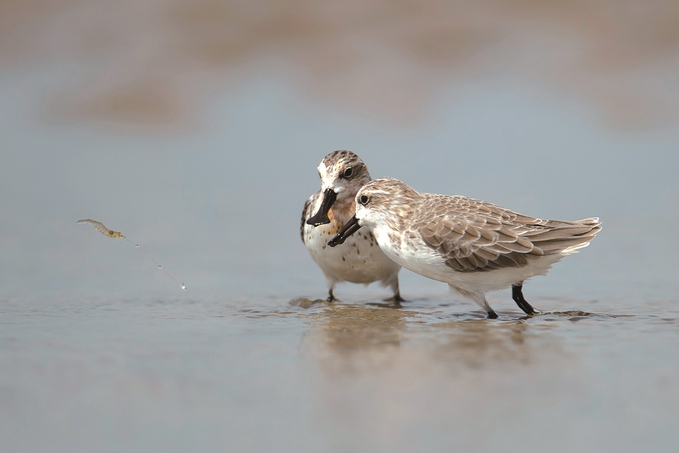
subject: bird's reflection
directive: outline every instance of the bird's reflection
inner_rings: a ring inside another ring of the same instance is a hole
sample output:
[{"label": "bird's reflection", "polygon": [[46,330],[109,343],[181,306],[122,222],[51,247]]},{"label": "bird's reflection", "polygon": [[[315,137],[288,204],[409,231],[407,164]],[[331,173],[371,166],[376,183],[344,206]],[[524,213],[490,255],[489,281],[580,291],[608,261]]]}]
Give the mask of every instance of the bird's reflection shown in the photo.
[{"label": "bird's reflection", "polygon": [[305,342],[312,352],[321,369],[326,369],[335,377],[339,371],[351,373],[383,371],[403,360],[411,360],[416,356],[416,362],[426,361],[431,366],[459,369],[477,369],[528,364],[538,359],[548,350],[552,355],[560,349],[558,342],[543,332],[551,327],[544,323],[533,328],[529,319],[518,314],[504,314],[499,321],[487,320],[481,313],[469,313],[453,315],[442,310],[422,309],[375,304],[351,305],[338,304],[329,306],[312,316]]},{"label": "bird's reflection", "polygon": [[[500,313],[500,320],[487,320],[482,312],[460,312],[457,308],[417,301],[400,308],[384,308],[367,305],[335,305],[326,307],[312,315],[303,344],[306,353],[309,374],[320,416],[319,423],[335,427],[333,441],[351,449],[353,436],[372,437],[379,445],[399,448],[401,440],[410,438],[415,426],[463,419],[472,416],[480,420],[508,417],[523,404],[527,389],[539,392],[559,384],[562,375],[572,374],[578,367],[577,360],[566,352],[562,337],[552,331],[558,323],[525,318],[518,313]],[[483,437],[484,429],[480,423],[478,435]],[[501,401],[501,410],[497,410],[497,401]]]},{"label": "bird's reflection", "polygon": [[307,334],[313,353],[319,360],[319,365],[334,374],[341,371],[355,372],[364,367],[371,368],[385,366],[383,359],[397,354],[406,331],[408,319],[416,316],[417,312],[396,308],[381,308],[359,305],[344,305],[338,304],[329,307],[315,316]]}]

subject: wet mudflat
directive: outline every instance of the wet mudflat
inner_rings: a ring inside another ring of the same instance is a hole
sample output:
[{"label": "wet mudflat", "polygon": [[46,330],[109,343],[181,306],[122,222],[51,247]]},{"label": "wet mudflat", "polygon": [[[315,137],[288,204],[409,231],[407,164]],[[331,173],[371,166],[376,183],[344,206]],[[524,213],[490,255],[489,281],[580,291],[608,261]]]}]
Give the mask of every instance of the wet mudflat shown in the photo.
[{"label": "wet mudflat", "polygon": [[678,440],[676,428],[679,399],[679,361],[673,359],[679,346],[679,312],[675,301],[655,301],[651,312],[644,313],[637,301],[545,299],[538,304],[551,310],[529,319],[508,304],[499,310],[500,320],[487,320],[471,304],[445,300],[415,299],[395,309],[377,299],[361,303],[319,303],[307,308],[292,306],[287,298],[256,301],[202,300],[119,300],[102,298],[28,301],[9,298],[0,301],[0,355],[3,440],[16,451],[208,451],[217,449],[239,451],[398,451],[463,449],[467,451],[635,451],[641,444],[657,451],[672,451]]}]

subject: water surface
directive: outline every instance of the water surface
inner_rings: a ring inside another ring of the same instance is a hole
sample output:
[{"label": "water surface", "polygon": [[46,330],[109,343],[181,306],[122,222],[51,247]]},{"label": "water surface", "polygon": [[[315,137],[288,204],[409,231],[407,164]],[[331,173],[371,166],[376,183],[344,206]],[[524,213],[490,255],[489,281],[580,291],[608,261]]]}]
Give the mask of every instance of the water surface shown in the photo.
[{"label": "water surface", "polygon": [[280,298],[234,301],[227,298],[212,300],[112,299],[95,297],[84,299],[19,300],[10,298],[0,301],[2,319],[0,360],[3,442],[15,451],[181,451],[190,450],[285,451],[463,450],[480,451],[634,451],[641,447],[670,452],[676,444],[679,363],[671,359],[679,346],[677,301],[656,301],[643,313],[637,304],[606,300],[550,299],[533,302],[549,313],[528,319],[506,300],[494,302],[501,319],[490,322],[469,304],[416,298],[395,309],[375,298],[364,303],[315,304],[306,310]]}]

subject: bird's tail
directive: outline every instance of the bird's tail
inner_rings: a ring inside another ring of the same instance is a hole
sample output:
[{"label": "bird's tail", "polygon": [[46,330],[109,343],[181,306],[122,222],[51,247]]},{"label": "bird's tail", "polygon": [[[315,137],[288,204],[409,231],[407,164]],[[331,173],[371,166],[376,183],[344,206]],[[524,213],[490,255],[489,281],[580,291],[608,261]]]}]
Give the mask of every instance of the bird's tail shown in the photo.
[{"label": "bird's tail", "polygon": [[597,217],[593,217],[576,221],[564,221],[548,220],[539,228],[525,234],[524,237],[532,242],[534,246],[539,248],[543,251],[544,255],[551,255],[558,254],[565,255],[570,254],[581,248],[586,247],[601,229],[601,223]]}]

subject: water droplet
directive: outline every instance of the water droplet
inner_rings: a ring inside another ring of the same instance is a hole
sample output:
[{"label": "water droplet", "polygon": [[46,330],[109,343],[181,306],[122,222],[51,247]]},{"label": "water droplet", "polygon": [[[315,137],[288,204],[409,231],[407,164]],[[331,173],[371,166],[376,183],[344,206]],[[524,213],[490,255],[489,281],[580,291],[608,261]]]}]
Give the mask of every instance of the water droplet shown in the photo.
[{"label": "water droplet", "polygon": [[135,244],[136,249],[137,248],[140,248],[140,245],[139,244]]},{"label": "water droplet", "polygon": [[162,269],[162,265],[158,264],[158,269]]},{"label": "water droplet", "polygon": [[181,283],[181,289],[186,291],[187,289],[186,285],[183,283]]}]

